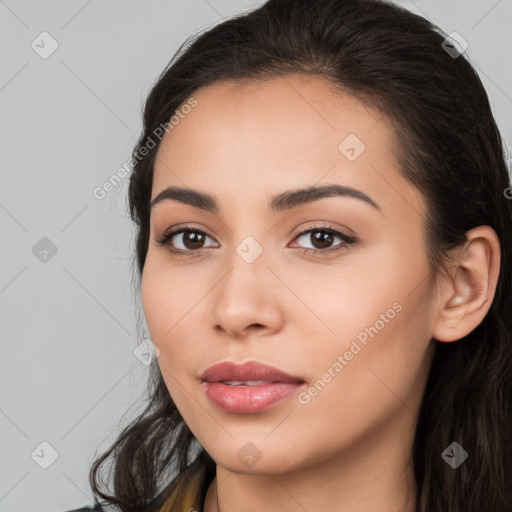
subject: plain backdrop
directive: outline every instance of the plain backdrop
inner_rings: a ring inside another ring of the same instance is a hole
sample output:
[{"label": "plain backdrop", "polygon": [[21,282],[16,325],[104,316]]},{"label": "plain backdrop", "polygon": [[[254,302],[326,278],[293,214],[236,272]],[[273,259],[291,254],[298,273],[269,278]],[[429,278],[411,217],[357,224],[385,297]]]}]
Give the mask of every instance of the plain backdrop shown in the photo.
[{"label": "plain backdrop", "polygon": [[[0,512],[59,512],[92,503],[87,477],[94,454],[113,439],[124,411],[144,398],[148,369],[136,356],[136,305],[131,289],[131,265],[134,232],[127,213],[127,179],[100,200],[92,194],[124,165],[139,134],[143,101],[155,79],[187,36],[203,30],[236,13],[261,5],[261,1],[237,0],[0,0],[0,503]],[[469,42],[467,53],[481,77],[489,95],[493,111],[508,147],[512,147],[512,0],[417,0],[398,3],[436,23],[446,34],[457,31]]]}]

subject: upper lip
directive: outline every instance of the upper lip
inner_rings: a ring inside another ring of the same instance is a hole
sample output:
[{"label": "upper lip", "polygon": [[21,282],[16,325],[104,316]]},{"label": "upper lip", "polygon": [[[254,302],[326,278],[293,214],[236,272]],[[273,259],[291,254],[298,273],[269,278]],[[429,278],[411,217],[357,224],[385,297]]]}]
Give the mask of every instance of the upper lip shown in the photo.
[{"label": "upper lip", "polygon": [[288,374],[282,370],[266,364],[254,361],[246,362],[242,364],[238,364],[230,361],[226,361],[214,365],[208,368],[201,376],[202,380],[210,382],[218,382],[231,380],[236,381],[249,381],[260,380],[272,382],[294,382],[301,383],[305,381],[302,378]]}]

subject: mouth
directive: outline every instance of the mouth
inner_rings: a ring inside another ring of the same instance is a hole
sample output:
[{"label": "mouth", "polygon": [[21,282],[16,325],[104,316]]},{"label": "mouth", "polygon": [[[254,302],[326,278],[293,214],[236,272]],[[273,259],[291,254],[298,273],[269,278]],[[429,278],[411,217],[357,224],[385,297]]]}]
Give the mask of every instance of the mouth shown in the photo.
[{"label": "mouth", "polygon": [[249,385],[259,385],[277,382],[294,383],[304,382],[303,378],[289,374],[273,366],[255,361],[251,361],[239,364],[230,361],[226,361],[209,367],[201,376],[201,380],[209,382],[221,382],[233,385],[238,385],[242,384]]},{"label": "mouth", "polygon": [[239,364],[228,361],[209,367],[201,376],[203,387],[209,399],[222,411],[240,414],[247,414],[259,412],[274,406],[298,391],[305,383],[304,379],[289,374],[272,366],[253,361]]},{"label": "mouth", "polygon": [[260,380],[250,381],[236,381],[233,380],[229,381],[221,381],[222,384],[224,384],[232,386],[255,386],[271,384],[273,382],[269,381]]}]

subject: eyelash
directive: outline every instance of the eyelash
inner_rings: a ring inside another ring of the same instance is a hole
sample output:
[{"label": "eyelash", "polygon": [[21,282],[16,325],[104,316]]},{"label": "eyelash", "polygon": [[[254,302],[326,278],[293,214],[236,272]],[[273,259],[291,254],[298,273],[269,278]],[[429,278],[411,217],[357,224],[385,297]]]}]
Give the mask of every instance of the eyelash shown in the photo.
[{"label": "eyelash", "polygon": [[[315,226],[302,229],[295,235],[294,240],[306,234],[318,231],[331,234],[340,238],[343,242],[336,246],[326,249],[315,249],[298,247],[305,254],[316,254],[314,255],[336,252],[347,246],[357,242],[356,238],[345,234],[333,228],[326,226]],[[155,239],[156,243],[160,246],[167,246],[167,250],[171,253],[180,257],[187,256],[196,255],[204,249],[190,250],[184,250],[171,247],[170,242],[175,235],[187,232],[191,232],[198,233],[207,237],[212,238],[205,232],[194,227],[184,225],[165,233],[162,237]]]}]

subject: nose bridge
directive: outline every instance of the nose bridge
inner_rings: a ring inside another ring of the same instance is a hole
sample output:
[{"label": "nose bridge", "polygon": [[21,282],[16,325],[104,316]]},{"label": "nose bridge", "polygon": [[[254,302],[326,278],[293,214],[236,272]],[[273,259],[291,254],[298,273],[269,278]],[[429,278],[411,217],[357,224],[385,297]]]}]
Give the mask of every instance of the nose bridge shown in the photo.
[{"label": "nose bridge", "polygon": [[237,331],[241,331],[250,325],[255,324],[273,328],[279,323],[280,313],[280,305],[276,302],[276,298],[270,291],[273,287],[269,280],[276,279],[267,267],[268,259],[262,244],[249,234],[235,247],[230,255],[226,257],[225,263],[227,272],[217,285],[217,291],[214,295],[212,310],[214,325],[220,325],[224,330],[229,331],[233,334]]},{"label": "nose bridge", "polygon": [[235,295],[240,299],[252,298],[256,299],[259,293],[258,288],[265,287],[265,283],[271,273],[269,271],[266,266],[267,262],[267,256],[262,245],[251,235],[246,235],[238,245],[234,246],[231,253],[226,258],[225,264],[229,271],[220,284],[220,288],[225,291]]}]

